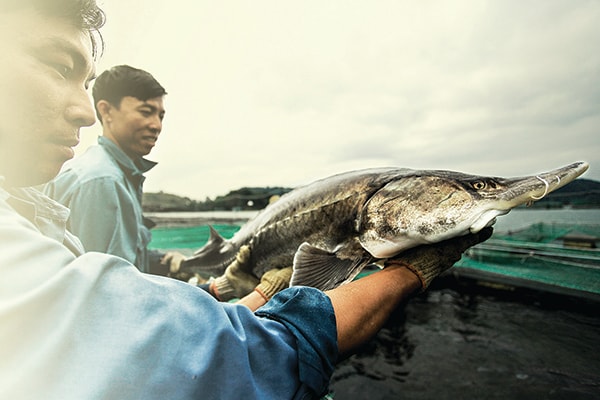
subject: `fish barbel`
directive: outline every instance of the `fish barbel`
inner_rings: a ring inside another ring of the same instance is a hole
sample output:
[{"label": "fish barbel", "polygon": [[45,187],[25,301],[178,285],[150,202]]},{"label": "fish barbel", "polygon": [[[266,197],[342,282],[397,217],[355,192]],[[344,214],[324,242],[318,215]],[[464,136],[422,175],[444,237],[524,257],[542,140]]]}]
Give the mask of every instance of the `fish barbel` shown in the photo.
[{"label": "fish barbel", "polygon": [[327,290],[352,280],[366,265],[381,262],[396,256],[405,250],[420,245],[440,242],[450,238],[477,232],[493,224],[498,216],[506,214],[514,207],[534,202],[575,179],[588,169],[588,163],[578,162],[545,173],[514,178],[485,177],[444,170],[415,170],[399,168],[385,168],[358,170],[332,176],[290,191],[250,220],[229,240],[223,239],[211,226],[211,235],[208,242],[182,263],[181,270],[205,274],[220,275],[233,260],[242,246],[248,246],[250,252],[249,271],[259,279],[267,270],[294,266],[291,285],[305,285]]}]

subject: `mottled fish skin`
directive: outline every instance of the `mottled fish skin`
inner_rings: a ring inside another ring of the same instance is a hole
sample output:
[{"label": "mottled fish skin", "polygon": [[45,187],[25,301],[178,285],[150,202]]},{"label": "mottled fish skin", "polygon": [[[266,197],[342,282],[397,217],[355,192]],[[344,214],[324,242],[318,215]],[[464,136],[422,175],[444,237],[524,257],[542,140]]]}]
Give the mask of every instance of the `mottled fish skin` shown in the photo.
[{"label": "mottled fish skin", "polygon": [[182,264],[182,270],[221,275],[243,245],[250,247],[249,272],[260,278],[268,269],[295,266],[291,284],[301,284],[326,290],[352,280],[366,265],[395,256],[407,249],[421,244],[432,243],[478,231],[494,223],[496,217],[505,214],[518,205],[538,200],[550,192],[565,185],[587,170],[588,164],[579,162],[542,174],[518,178],[484,177],[443,170],[414,170],[402,168],[384,168],[353,171],[329,177],[291,191],[269,206],[248,222],[229,240],[224,240],[214,230],[208,243]]},{"label": "mottled fish skin", "polygon": [[[295,252],[302,242],[308,242],[326,249],[332,249],[355,235],[356,216],[361,207],[373,193],[389,182],[398,178],[399,174],[410,173],[409,169],[385,168],[350,172],[323,179],[293,190],[260,212],[257,216],[250,220],[230,239],[211,247],[210,242],[183,263],[182,268],[199,272],[222,273],[228,264],[233,261],[241,245],[249,245],[251,249],[251,262],[254,274],[259,277],[275,265],[281,268],[292,265]],[[219,238],[215,237],[216,242],[220,242]],[[220,251],[213,251],[218,247]]]}]

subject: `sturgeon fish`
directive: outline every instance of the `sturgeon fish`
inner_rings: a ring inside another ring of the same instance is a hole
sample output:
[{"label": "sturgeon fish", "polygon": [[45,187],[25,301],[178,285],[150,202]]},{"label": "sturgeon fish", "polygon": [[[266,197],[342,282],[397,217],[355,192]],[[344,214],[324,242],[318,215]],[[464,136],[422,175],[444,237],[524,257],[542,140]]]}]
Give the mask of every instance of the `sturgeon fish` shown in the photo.
[{"label": "sturgeon fish", "polygon": [[332,176],[292,190],[251,219],[229,240],[224,239],[211,227],[209,241],[182,263],[182,270],[203,274],[221,275],[243,245],[249,248],[251,273],[260,278],[267,270],[294,266],[290,285],[305,285],[327,290],[350,281],[367,265],[382,262],[416,246],[433,243],[479,231],[494,224],[497,217],[507,213],[516,206],[532,203],[575,179],[588,169],[588,163],[578,162],[541,174],[515,178],[485,177],[444,170],[416,170],[400,168],[385,168],[358,170]]}]

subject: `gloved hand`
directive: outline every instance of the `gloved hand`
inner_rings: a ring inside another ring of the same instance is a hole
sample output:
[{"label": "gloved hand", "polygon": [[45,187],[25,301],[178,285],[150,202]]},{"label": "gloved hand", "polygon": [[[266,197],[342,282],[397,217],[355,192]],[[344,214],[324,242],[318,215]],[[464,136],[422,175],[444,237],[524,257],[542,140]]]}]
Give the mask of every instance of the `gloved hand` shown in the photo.
[{"label": "gloved hand", "polygon": [[273,269],[264,273],[258,286],[254,290],[258,292],[266,301],[270,300],[275,294],[289,286],[293,269],[291,266],[283,269]]},{"label": "gloved hand", "polygon": [[160,262],[163,265],[169,265],[169,272],[172,274],[176,273],[179,271],[181,263],[186,257],[182,254],[178,252],[174,252],[170,251],[165,254],[161,259]]},{"label": "gloved hand", "polygon": [[222,276],[216,278],[209,286],[209,290],[215,297],[221,301],[228,301],[235,298],[241,298],[253,291],[259,282],[259,279],[247,271],[247,264],[250,258],[250,251],[248,246],[242,246],[236,256],[236,260],[229,265]]},{"label": "gloved hand", "polygon": [[396,257],[387,260],[384,265],[386,266],[395,265],[401,265],[406,267],[418,276],[422,285],[422,291],[426,290],[432,280],[443,272],[452,267],[461,257],[463,252],[470,247],[486,240],[492,235],[492,228],[486,228],[475,234],[470,234],[430,245],[425,245],[414,248],[402,253]]}]

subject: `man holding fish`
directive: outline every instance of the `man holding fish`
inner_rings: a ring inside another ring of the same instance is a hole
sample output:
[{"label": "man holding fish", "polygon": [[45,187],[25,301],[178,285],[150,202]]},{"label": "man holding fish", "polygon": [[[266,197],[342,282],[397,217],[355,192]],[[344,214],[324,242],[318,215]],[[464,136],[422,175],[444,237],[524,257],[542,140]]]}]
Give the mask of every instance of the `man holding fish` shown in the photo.
[{"label": "man holding fish", "polygon": [[165,275],[178,269],[183,255],[177,252],[160,253],[147,248],[151,238],[151,222],[143,216],[142,201],[144,174],[155,167],[156,163],[145,158],[154,147],[161,133],[165,113],[164,98],[167,90],[148,72],[128,65],[117,65],[105,71],[95,80],[93,91],[94,107],[103,131],[96,145],[92,146],[82,155],[66,165],[58,176],[45,185],[44,193],[71,210],[67,228],[80,239],[86,251],[98,251],[122,257],[135,265],[143,272]]},{"label": "man holding fish", "polygon": [[0,229],[0,399],[190,399],[194,398],[255,399],[317,398],[325,391],[336,360],[375,334],[396,307],[411,295],[425,288],[428,281],[453,264],[467,247],[487,238],[489,229],[428,247],[417,247],[385,262],[388,267],[365,278],[325,291],[307,287],[293,287],[280,292],[254,314],[245,306],[218,302],[199,288],[171,279],[145,274],[123,258],[96,252],[85,253],[78,239],[65,229],[69,211],[31,187],[50,181],[73,154],[73,147],[78,144],[80,127],[92,125],[96,119],[86,91],[95,75],[94,59],[102,44],[98,31],[104,22],[104,15],[93,0],[0,0]]}]

